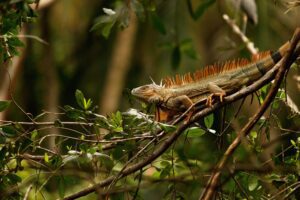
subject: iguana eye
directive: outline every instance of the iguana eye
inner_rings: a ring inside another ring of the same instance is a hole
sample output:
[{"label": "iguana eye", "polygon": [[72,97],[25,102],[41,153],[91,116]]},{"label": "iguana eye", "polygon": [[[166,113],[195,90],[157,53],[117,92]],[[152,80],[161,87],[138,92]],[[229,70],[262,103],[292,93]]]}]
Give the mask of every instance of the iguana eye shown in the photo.
[{"label": "iguana eye", "polygon": [[148,92],[153,91],[153,88],[148,85],[145,85],[140,88],[140,89],[145,92]]},{"label": "iguana eye", "polygon": [[144,86],[140,89],[144,90],[148,90],[149,88],[149,86],[147,85]]}]

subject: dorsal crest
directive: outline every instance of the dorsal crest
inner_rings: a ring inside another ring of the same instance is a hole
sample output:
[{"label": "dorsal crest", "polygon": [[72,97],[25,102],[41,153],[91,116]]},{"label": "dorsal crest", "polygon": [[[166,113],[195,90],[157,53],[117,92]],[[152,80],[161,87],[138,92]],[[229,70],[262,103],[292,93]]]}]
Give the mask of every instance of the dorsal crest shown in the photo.
[{"label": "dorsal crest", "polygon": [[165,87],[168,88],[175,86],[186,85],[184,84],[192,83],[211,76],[224,73],[235,69],[248,66],[251,64],[258,62],[258,61],[271,55],[271,51],[265,51],[267,52],[262,52],[253,56],[252,57],[250,61],[247,59],[241,58],[243,59],[238,59],[230,61],[226,61],[223,63],[219,63],[207,66],[202,69],[197,71],[193,73],[187,73],[183,75],[175,75],[175,77],[166,77],[163,81]]}]

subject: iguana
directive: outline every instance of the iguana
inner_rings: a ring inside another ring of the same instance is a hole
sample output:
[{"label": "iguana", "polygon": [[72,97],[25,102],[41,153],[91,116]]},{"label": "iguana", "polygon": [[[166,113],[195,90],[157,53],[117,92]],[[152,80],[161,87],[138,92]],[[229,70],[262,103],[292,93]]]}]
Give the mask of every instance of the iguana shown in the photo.
[{"label": "iguana", "polygon": [[192,74],[188,73],[182,76],[177,75],[172,78],[165,78],[160,85],[153,83],[135,88],[131,91],[132,95],[145,102],[155,104],[156,108],[156,120],[161,121],[170,121],[175,115],[183,112],[196,102],[205,101],[207,105],[211,105],[214,96],[218,96],[222,102],[224,95],[232,93],[253,82],[261,77],[277,63],[286,53],[290,47],[290,43],[287,42],[274,52],[263,52],[253,57],[251,61],[244,59],[240,59],[226,62],[222,64],[208,66]]}]

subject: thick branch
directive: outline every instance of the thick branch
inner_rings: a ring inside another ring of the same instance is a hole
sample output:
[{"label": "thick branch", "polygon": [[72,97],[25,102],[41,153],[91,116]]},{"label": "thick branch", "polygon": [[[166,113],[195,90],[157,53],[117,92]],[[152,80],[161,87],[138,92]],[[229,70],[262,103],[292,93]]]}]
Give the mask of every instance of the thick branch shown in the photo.
[{"label": "thick branch", "polygon": [[[135,164],[128,166],[123,172],[121,177],[124,177],[133,173],[139,170],[152,162],[158,157],[164,153],[168,148],[181,134],[181,133],[193,123],[206,116],[227,104],[229,104],[246,96],[261,88],[262,86],[271,81],[274,77],[276,71],[281,65],[277,65],[272,69],[264,76],[259,80],[251,85],[243,89],[238,92],[224,98],[224,102],[219,102],[208,108],[202,110],[196,113],[191,119],[188,123],[181,124],[175,132],[168,138],[162,143],[162,145],[155,149],[153,153],[148,157],[146,159],[142,160]],[[110,184],[115,178],[114,176],[111,176],[96,185],[84,189],[71,195],[64,198],[65,200],[69,200],[78,198],[86,195],[95,191],[99,187],[104,187]],[[291,62],[295,60],[294,57]]]},{"label": "thick branch", "polygon": [[240,143],[242,138],[247,135],[248,135],[251,130],[261,117],[267,109],[275,97],[278,90],[283,79],[285,74],[290,66],[295,60],[299,52],[299,47],[294,54],[294,51],[300,39],[300,30],[298,27],[295,32],[292,40],[290,49],[284,57],[277,65],[280,66],[278,73],[276,75],[275,81],[266,98],[264,102],[261,107],[254,116],[244,127],[240,132],[236,138],[227,149],[223,156],[219,162],[208,183],[200,199],[208,200],[213,198],[214,192],[220,177],[222,169],[224,168],[229,158],[234,152]]}]

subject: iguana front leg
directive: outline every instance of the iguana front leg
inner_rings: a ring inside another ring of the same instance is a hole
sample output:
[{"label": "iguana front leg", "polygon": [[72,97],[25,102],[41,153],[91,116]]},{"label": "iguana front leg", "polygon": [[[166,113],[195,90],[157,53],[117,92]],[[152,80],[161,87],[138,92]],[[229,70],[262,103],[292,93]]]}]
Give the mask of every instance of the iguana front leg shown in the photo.
[{"label": "iguana front leg", "polygon": [[[190,108],[192,109],[187,113],[187,120],[186,118],[187,122],[191,117],[194,111],[194,107],[192,107],[194,103],[193,102],[187,95],[180,95],[182,96],[172,97],[168,98],[165,104],[166,107],[170,110],[168,113],[167,118],[172,118],[175,116],[173,115],[179,114],[184,111]],[[161,117],[163,114],[162,112]]]},{"label": "iguana front leg", "polygon": [[213,102],[213,97],[215,96],[219,96],[220,101],[222,102],[223,100],[223,98],[226,94],[225,90],[224,90],[217,85],[218,84],[213,83],[209,83],[207,86],[208,89],[212,94],[209,95],[207,99],[206,104],[207,106],[211,106]]},{"label": "iguana front leg", "polygon": [[186,95],[180,95],[182,96],[172,97],[168,98],[166,102],[166,107],[170,109],[181,110],[185,110],[189,108],[193,105],[193,101]]},{"label": "iguana front leg", "polygon": [[[165,102],[165,106],[170,109],[179,110],[185,110],[191,107],[194,103],[187,95],[179,95],[181,96],[173,97],[169,97]],[[207,86],[208,91],[212,93],[207,97],[206,105],[211,106],[213,102],[213,97],[217,95],[222,103],[224,97],[226,94],[225,90],[224,90],[216,84],[214,83],[209,83]]]}]

